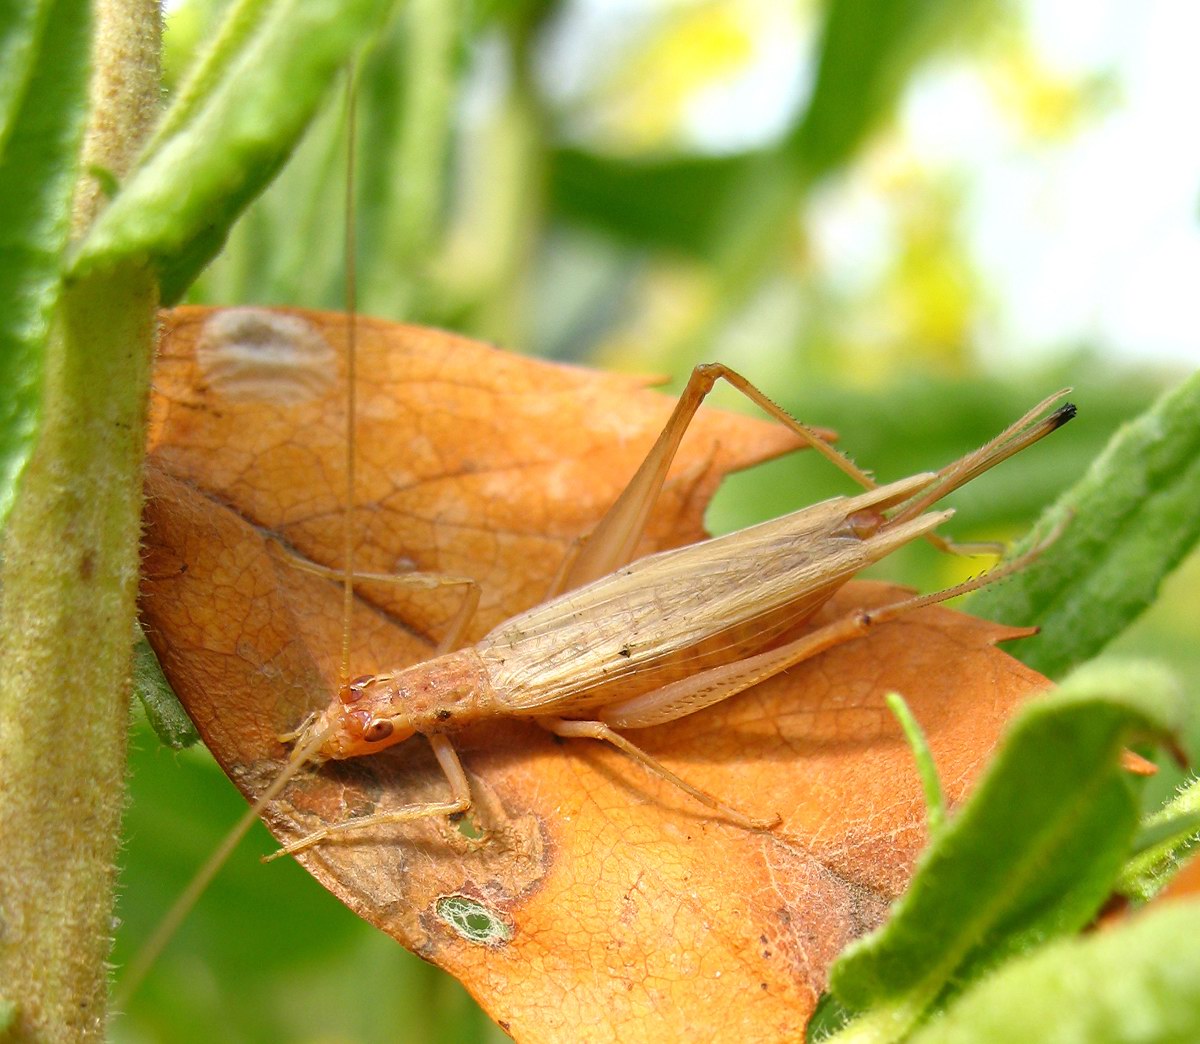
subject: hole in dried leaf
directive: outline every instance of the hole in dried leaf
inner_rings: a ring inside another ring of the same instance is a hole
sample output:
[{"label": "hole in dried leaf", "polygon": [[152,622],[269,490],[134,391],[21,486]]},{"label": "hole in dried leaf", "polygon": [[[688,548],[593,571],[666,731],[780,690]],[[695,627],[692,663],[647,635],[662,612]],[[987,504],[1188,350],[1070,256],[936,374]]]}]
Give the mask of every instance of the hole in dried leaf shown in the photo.
[{"label": "hole in dried leaf", "polygon": [[487,833],[470,815],[463,815],[458,817],[453,817],[457,828],[461,836],[469,840],[476,841],[483,839]]},{"label": "hole in dried leaf", "polygon": [[438,917],[447,924],[458,934],[469,942],[496,947],[506,944],[511,940],[513,933],[512,927],[496,912],[491,910],[477,900],[463,895],[440,896],[435,902],[435,911]]}]

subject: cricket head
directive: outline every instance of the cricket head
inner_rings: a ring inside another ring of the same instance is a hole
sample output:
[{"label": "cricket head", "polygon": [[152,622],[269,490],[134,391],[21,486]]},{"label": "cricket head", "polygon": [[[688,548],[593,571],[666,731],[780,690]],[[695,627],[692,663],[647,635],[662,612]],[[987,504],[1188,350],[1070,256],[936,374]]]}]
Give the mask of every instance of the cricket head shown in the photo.
[{"label": "cricket head", "polygon": [[315,743],[313,761],[337,760],[375,753],[419,733],[427,735],[453,730],[480,716],[481,701],[489,689],[486,673],[474,650],[465,649],[389,673],[360,677],[342,686],[336,698],[299,731],[298,747]]},{"label": "cricket head", "polygon": [[317,763],[374,753],[409,738],[415,731],[405,711],[405,701],[395,685],[405,672],[397,674],[362,676],[342,686],[337,695],[325,709],[311,716],[299,730],[296,739],[296,750],[316,744],[309,758]]}]

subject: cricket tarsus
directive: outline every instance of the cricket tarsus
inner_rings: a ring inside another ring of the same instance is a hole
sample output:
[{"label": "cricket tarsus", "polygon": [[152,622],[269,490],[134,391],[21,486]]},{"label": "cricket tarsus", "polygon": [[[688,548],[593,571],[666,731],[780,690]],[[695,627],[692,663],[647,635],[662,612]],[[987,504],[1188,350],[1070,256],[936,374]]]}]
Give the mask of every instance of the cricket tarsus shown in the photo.
[{"label": "cricket tarsus", "polygon": [[469,784],[459,758],[446,737],[437,735],[430,737],[431,746],[450,785],[451,801],[419,803],[378,815],[361,817],[329,825],[286,845],[263,859],[268,862],[285,855],[297,852],[342,833],[367,827],[399,823],[434,816],[451,816],[467,812],[471,806]]},{"label": "cricket tarsus", "polygon": [[766,819],[756,819],[721,801],[713,795],[687,782],[640,748],[636,746],[603,722],[570,720],[558,718],[537,718],[537,724],[558,736],[565,738],[589,738],[607,742],[642,764],[648,769],[740,826],[753,830],[763,830],[772,828],[780,822],[781,818],[778,814]]},{"label": "cricket tarsus", "polygon": [[[471,806],[470,788],[448,735],[473,723],[503,717],[525,717],[561,737],[603,740],[740,827],[770,829],[780,817],[754,817],[687,782],[619,732],[661,724],[712,706],[836,645],[862,637],[878,624],[993,582],[1019,568],[1042,549],[948,590],[853,613],[796,636],[796,632],[852,575],[913,539],[930,536],[953,512],[928,510],[942,497],[1061,426],[1076,413],[1069,404],[1041,416],[1064,392],[1047,399],[980,449],[939,470],[881,486],[813,430],[793,420],[739,375],[721,365],[698,367],[673,415],[632,481],[560,576],[565,593],[511,619],[471,646],[395,672],[372,676],[343,687],[328,707],[299,734],[301,744],[324,732],[313,761],[369,755],[419,733],[429,738],[450,788],[450,800],[412,805],[323,827],[286,845],[279,854],[295,852],[364,828],[464,812]],[[724,378],[782,421],[868,491],[853,497],[839,497],[737,533],[631,562],[633,552],[690,419],[718,378]]]}]

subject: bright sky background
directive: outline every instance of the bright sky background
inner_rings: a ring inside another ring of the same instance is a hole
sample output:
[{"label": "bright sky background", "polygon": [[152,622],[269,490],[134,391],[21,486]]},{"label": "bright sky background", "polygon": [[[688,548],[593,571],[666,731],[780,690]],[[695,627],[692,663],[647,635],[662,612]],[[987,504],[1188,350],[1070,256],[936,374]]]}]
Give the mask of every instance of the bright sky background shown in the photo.
[{"label": "bright sky background", "polygon": [[[965,194],[965,242],[993,300],[975,333],[977,342],[996,358],[1015,347],[1027,352],[1055,352],[1085,344],[1131,360],[1160,360],[1200,367],[1200,137],[1195,130],[1200,92],[1200,1],[1179,0],[1022,0],[1024,24],[1040,67],[1071,82],[1108,75],[1115,95],[1063,142],[1030,139],[998,102],[971,56],[934,62],[915,82],[900,107],[899,129],[906,146],[932,173],[959,175]],[[762,145],[783,128],[809,89],[815,4],[794,0],[739,0],[726,6],[753,24],[752,58],[688,94],[682,103],[679,136],[701,151],[728,152]],[[664,8],[696,8],[695,0],[571,0],[543,58],[541,79],[548,93],[569,107],[606,76],[614,56],[633,49]],[[817,198],[811,232],[827,269],[850,285],[862,284],[889,255],[889,220],[869,167]],[[631,109],[639,105],[636,74],[626,84]]]},{"label": "bright sky background", "polygon": [[[1029,352],[1053,352],[1087,344],[1132,360],[1164,360],[1200,366],[1200,221],[1200,135],[1195,134],[1200,68],[1195,53],[1200,34],[1200,3],[1190,0],[1025,0],[1023,20],[1038,69],[1071,84],[1107,76],[1111,98],[1098,104],[1064,140],[1038,138],[1005,111],[972,55],[935,62],[917,79],[900,108],[900,135],[916,160],[933,173],[959,175],[965,193],[963,233],[970,257],[987,285],[992,304],[975,335],[985,351],[997,356],[1015,346]],[[705,151],[733,151],[769,141],[801,102],[811,78],[811,23],[795,3],[745,0],[757,25],[754,58],[737,73],[696,91],[683,109],[683,137]],[[630,42],[663,0],[575,0],[546,61],[543,80],[549,91],[568,102]],[[812,234],[828,268],[853,283],[888,253],[888,221],[867,173],[822,194]]]},{"label": "bright sky background", "polygon": [[1200,222],[1200,137],[1195,132],[1200,70],[1195,48],[1200,36],[1200,5],[1188,0],[1091,0],[1082,19],[1080,5],[1069,0],[1041,0],[1027,6],[1027,20],[1039,53],[1055,68],[1078,75],[1110,69],[1116,74],[1118,97],[1111,108],[1062,146],[1023,144],[981,91],[955,72],[931,75],[910,95],[902,117],[918,151],[942,163],[970,168],[969,242],[982,271],[1002,297],[1005,328],[995,331],[1004,340],[1037,348],[1087,341],[1129,357],[1170,357],[1200,365]]}]

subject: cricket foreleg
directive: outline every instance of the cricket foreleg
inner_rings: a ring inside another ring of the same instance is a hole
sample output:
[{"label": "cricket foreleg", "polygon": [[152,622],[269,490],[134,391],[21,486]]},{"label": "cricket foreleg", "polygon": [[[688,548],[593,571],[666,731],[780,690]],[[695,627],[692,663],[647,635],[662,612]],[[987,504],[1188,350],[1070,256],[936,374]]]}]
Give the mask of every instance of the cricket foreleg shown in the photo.
[{"label": "cricket foreleg", "polygon": [[442,735],[429,736],[430,743],[450,787],[451,801],[428,802],[409,805],[387,812],[353,818],[323,827],[283,846],[263,860],[269,861],[284,855],[292,854],[344,834],[372,827],[402,823],[430,817],[454,815],[468,811],[472,804],[469,784],[461,762],[448,738]]},{"label": "cricket foreleg", "polygon": [[549,717],[538,717],[537,721],[542,727],[557,735],[568,738],[589,738],[607,742],[640,763],[646,768],[684,791],[702,803],[714,809],[744,828],[758,830],[769,829],[780,822],[779,814],[767,819],[754,818],[728,805],[709,793],[687,782],[645,751],[630,742],[603,722],[599,721],[578,721]]},{"label": "cricket foreleg", "polygon": [[631,561],[684,434],[704,399],[718,380],[723,378],[773,417],[781,421],[811,447],[817,450],[868,490],[876,488],[876,483],[847,457],[833,448],[821,432],[798,422],[738,373],[721,364],[703,364],[695,368],[671,415],[656,442],[629,483],[609,510],[587,537],[585,543],[561,572],[555,594],[578,587],[610,573]]},{"label": "cricket foreleg", "polygon": [[[420,571],[389,573],[355,572],[350,577],[353,583],[381,583],[421,590],[433,590],[443,587],[463,587],[465,592],[462,601],[445,634],[434,651],[435,657],[458,649],[478,607],[482,593],[480,585],[475,579],[456,575]],[[345,574],[341,570],[310,561],[274,540],[270,543],[275,552],[283,557],[292,567],[338,583],[345,582]]]}]

